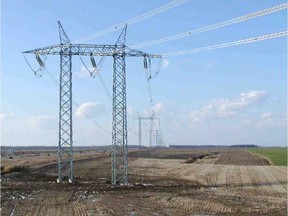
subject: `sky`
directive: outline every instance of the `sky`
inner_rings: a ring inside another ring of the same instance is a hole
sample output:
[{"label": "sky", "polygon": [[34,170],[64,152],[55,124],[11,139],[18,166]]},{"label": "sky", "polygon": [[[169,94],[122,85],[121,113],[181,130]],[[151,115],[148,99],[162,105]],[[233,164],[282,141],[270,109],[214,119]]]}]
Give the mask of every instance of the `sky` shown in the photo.
[{"label": "sky", "polygon": [[[155,113],[161,120],[161,131],[166,145],[219,145],[252,144],[268,146],[284,146],[287,142],[287,36],[255,43],[166,58],[162,60],[160,74],[150,81]],[[59,79],[59,56],[48,56],[45,70],[41,78],[35,77],[22,56],[23,51],[59,43],[57,20],[61,22],[69,38],[73,41],[98,32],[151,10],[169,2],[169,0],[148,1],[144,0],[135,1],[131,0],[116,1],[110,0],[79,0],[68,1],[3,0],[1,6],[1,145],[15,146],[42,145],[58,145]],[[191,0],[184,4],[127,27],[127,46],[130,46],[203,27],[287,2],[283,0],[203,0],[199,1]],[[112,92],[112,61],[110,57],[105,58],[100,73],[109,93],[104,89],[99,77],[91,78],[79,58],[73,56],[73,98],[80,107],[73,106],[73,145],[111,145],[111,135],[86,118],[85,113],[107,130],[111,131],[112,102],[109,96]],[[157,54],[209,46],[283,31],[287,31],[287,10],[282,11],[237,24],[165,43],[142,48],[146,53]],[[143,67],[143,58],[127,58],[127,83],[128,145],[137,145],[137,113],[148,117],[151,112],[145,74]],[[115,44],[120,30],[86,42],[96,44]],[[148,125],[143,124],[143,144],[148,146]],[[26,56],[33,67],[37,69],[37,63],[33,55]],[[152,73],[157,69],[158,60],[152,60]],[[82,58],[89,65],[89,58]]]}]

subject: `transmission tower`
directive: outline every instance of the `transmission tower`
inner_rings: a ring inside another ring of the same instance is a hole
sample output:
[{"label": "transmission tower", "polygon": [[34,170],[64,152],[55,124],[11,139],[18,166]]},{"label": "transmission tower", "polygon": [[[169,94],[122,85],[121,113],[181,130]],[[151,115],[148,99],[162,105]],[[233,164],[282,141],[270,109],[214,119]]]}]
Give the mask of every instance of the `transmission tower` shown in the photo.
[{"label": "transmission tower", "polygon": [[127,25],[124,28],[117,41],[114,45],[77,44],[72,44],[66,34],[59,20],[58,25],[60,40],[60,44],[45,47],[23,52],[23,54],[35,54],[37,60],[41,68],[45,67],[45,61],[40,58],[50,55],[60,55],[60,100],[59,123],[58,163],[58,177],[57,182],[63,182],[67,177],[69,182],[73,182],[73,141],[72,118],[72,56],[89,56],[93,67],[97,67],[93,56],[109,56],[113,57],[113,93],[112,134],[112,164],[111,168],[112,178],[112,184],[128,184],[128,159],[127,136],[126,92],[126,72],[125,57],[142,57],[146,59],[157,58],[161,58],[161,55],[153,55],[125,46]]},{"label": "transmission tower", "polygon": [[142,121],[146,121],[148,120],[150,124],[149,133],[149,146],[150,148],[153,147],[153,130],[154,132],[153,128],[155,120],[158,120],[158,128],[160,128],[160,119],[156,117],[153,115],[149,117],[143,117],[138,115],[137,120],[138,118],[138,148],[140,149],[142,142]]},{"label": "transmission tower", "polygon": [[154,130],[152,134],[153,134],[155,145],[155,146],[159,148],[162,147],[163,147],[164,143],[161,130],[159,129],[155,129],[157,130]]}]

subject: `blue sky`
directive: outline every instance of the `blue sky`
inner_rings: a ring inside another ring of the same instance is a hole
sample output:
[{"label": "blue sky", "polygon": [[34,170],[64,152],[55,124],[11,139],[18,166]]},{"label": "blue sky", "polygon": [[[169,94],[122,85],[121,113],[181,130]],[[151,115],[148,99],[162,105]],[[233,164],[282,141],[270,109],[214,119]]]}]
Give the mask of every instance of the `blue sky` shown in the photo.
[{"label": "blue sky", "polygon": [[[151,83],[156,115],[161,118],[163,137],[166,144],[227,144],[252,143],[262,145],[286,145],[287,133],[287,37],[283,37],[256,43],[167,58],[160,73]],[[86,0],[62,1],[36,1],[5,0],[1,6],[2,23],[1,36],[1,64],[1,145],[57,145],[57,123],[59,94],[58,87],[45,72],[42,78],[36,78],[23,59],[22,51],[59,43],[57,21],[61,21],[71,41],[87,36],[139,15],[169,2],[168,0],[148,1],[140,0],[136,1],[128,0],[121,1],[103,0],[90,1]],[[286,3],[282,0],[206,0],[198,1],[192,0],[185,4],[128,27],[127,34],[127,45],[133,45],[199,28],[244,15],[279,4]],[[100,129],[80,113],[86,112],[107,129],[111,130],[111,103],[97,77],[93,80],[84,69],[78,57],[73,57],[73,97],[82,108],[73,107],[74,145],[110,145],[112,136]],[[287,11],[281,11],[266,16],[182,39],[140,49],[149,53],[162,53],[208,46],[287,30]],[[146,115],[150,112],[146,81],[142,59],[127,59],[127,88],[128,124],[132,130],[137,131],[136,112]],[[100,74],[111,92],[112,88],[112,58],[106,58]],[[48,56],[47,69],[56,80],[59,75],[59,56]],[[89,43],[106,44],[114,44],[120,32],[118,31],[89,41]],[[137,137],[129,132],[129,144],[137,144]],[[148,128],[144,126],[144,144],[148,144]],[[32,66],[37,66],[34,56],[29,56]],[[154,67],[159,63],[153,61]],[[84,59],[89,65],[89,59]]]}]

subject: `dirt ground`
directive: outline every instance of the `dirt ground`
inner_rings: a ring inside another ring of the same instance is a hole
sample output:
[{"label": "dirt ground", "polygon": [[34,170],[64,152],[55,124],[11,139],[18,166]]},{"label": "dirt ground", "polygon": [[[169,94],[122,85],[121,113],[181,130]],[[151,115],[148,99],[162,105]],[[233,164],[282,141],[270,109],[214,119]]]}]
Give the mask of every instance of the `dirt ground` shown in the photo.
[{"label": "dirt ground", "polygon": [[2,164],[7,166],[15,163],[19,165],[25,164],[29,169],[22,172],[14,172],[1,175],[1,215],[80,215],[146,215],[239,215],[287,215],[287,167],[271,166],[266,159],[243,150],[234,149],[155,149],[153,150],[143,150],[139,152],[130,152],[129,163],[129,186],[121,186],[115,187],[109,184],[111,160],[108,152],[78,152],[75,167],[76,182],[72,184],[57,184],[55,175],[57,166],[51,158],[56,156],[47,156],[47,152],[34,156],[21,154],[12,159],[2,158]]}]

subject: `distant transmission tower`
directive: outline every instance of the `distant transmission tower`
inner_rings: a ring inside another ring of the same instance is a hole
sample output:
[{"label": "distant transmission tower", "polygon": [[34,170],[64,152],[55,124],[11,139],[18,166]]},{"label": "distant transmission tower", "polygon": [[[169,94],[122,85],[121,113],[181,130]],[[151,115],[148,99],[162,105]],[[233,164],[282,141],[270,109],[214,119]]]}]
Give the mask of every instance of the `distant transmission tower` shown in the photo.
[{"label": "distant transmission tower", "polygon": [[[153,133],[155,130],[153,128],[155,120],[158,120],[158,126],[160,130],[160,119],[154,116],[154,113],[153,115],[149,117],[145,117],[139,116],[137,117],[138,121],[138,146],[139,150],[141,148],[142,140],[142,121],[146,121],[148,120],[150,124],[149,133],[149,146],[150,148],[154,146],[153,143],[153,136],[155,141],[155,135]],[[156,141],[155,144],[157,145]]]},{"label": "distant transmission tower", "polygon": [[112,135],[112,184],[128,184],[128,159],[127,136],[127,122],[126,99],[126,70],[125,57],[143,57],[144,59],[161,58],[161,55],[151,55],[135,49],[130,48],[125,45],[127,25],[124,28],[117,41],[114,45],[75,44],[72,44],[66,34],[60,22],[58,21],[59,34],[60,38],[60,44],[45,47],[23,52],[23,54],[29,53],[35,54],[41,70],[45,67],[45,62],[41,58],[42,55],[46,60],[47,55],[60,55],[60,101],[59,124],[58,166],[58,183],[63,182],[67,177],[69,182],[73,182],[73,145],[72,114],[72,55],[85,56],[89,56],[93,67],[96,68],[97,66],[93,57],[96,56],[113,56],[113,92]]}]

